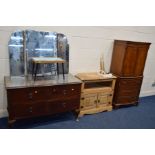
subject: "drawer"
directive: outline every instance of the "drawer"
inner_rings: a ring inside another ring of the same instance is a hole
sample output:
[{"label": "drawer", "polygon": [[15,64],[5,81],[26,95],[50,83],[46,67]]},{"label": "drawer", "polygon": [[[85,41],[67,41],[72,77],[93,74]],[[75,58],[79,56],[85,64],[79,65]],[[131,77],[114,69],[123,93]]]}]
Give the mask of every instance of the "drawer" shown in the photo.
[{"label": "drawer", "polygon": [[80,103],[80,99],[79,98],[72,100],[68,100],[53,102],[48,102],[48,112],[49,114],[53,114],[65,112],[74,110],[79,109]]},{"label": "drawer", "polygon": [[34,101],[42,101],[46,99],[47,99],[47,95],[48,89],[47,91],[46,87],[41,87],[43,88],[23,88],[17,89],[7,90],[8,99],[8,103],[11,104],[21,104],[30,103]]},{"label": "drawer", "polygon": [[123,88],[135,88],[140,86],[142,82],[142,78],[136,78],[132,79],[120,79],[119,87],[120,86]]},{"label": "drawer", "polygon": [[15,119],[22,118],[26,118],[34,116],[39,116],[44,115],[46,114],[48,109],[47,108],[47,104],[42,102],[38,102],[40,103],[23,104],[16,104],[10,108],[8,108],[9,113],[9,117]]},{"label": "drawer", "polygon": [[117,98],[117,103],[115,104],[127,104],[134,103],[138,102],[139,97],[137,96],[131,96],[133,97],[129,96],[122,96]]},{"label": "drawer", "polygon": [[81,84],[75,85],[75,84],[73,85],[65,85],[57,86],[49,87],[48,90],[48,100],[54,101],[55,100],[63,100],[69,98],[75,98],[80,97],[81,88]]},{"label": "drawer", "polygon": [[75,98],[80,97],[81,85],[82,84],[77,84],[79,85],[67,85],[53,86],[43,87],[27,88],[13,89],[7,90],[8,99],[8,103],[12,105],[17,104],[29,104],[33,102],[41,102],[49,100],[51,101],[60,100],[64,100],[64,98]]},{"label": "drawer", "polygon": [[140,86],[138,87],[132,87],[134,88],[129,87],[125,88],[119,87],[118,92],[118,96],[138,96],[140,91]]}]

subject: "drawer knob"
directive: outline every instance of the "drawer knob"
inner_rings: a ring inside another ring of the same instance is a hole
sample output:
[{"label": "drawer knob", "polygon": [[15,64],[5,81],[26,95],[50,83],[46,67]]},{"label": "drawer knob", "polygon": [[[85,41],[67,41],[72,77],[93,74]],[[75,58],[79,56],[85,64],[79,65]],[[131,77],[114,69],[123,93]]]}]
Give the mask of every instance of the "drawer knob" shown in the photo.
[{"label": "drawer knob", "polygon": [[35,94],[39,93],[37,92],[39,91],[34,91]]},{"label": "drawer knob", "polygon": [[53,89],[53,92],[56,92],[56,89]]},{"label": "drawer knob", "polygon": [[61,104],[64,106],[62,107],[66,107],[66,103]]},{"label": "drawer knob", "polygon": [[66,90],[65,91],[64,89],[63,94],[66,95]]},{"label": "drawer knob", "polygon": [[32,113],[32,107],[30,107],[29,110],[30,113]]},{"label": "drawer knob", "polygon": [[72,88],[72,92],[73,91],[76,89]]},{"label": "drawer knob", "polygon": [[32,93],[29,93],[28,96],[29,99],[32,99]]}]

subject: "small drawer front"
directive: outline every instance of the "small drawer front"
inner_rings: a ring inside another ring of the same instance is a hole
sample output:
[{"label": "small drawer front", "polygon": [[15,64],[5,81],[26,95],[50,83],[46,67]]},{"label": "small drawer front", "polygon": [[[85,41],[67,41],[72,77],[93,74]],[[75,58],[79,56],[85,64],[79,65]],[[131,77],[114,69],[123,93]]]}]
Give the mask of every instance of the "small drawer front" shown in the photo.
[{"label": "small drawer front", "polygon": [[52,101],[53,99],[53,101],[56,100],[64,100],[66,98],[76,98],[80,96],[81,86],[81,84],[76,84],[78,85],[65,85],[57,86],[49,87],[48,90],[49,88],[48,95],[48,99]]},{"label": "small drawer front", "polygon": [[35,102],[38,101],[43,101],[47,99],[47,95],[48,91],[46,88],[47,87],[43,87],[41,88],[23,88],[17,89],[7,90],[8,99],[8,103],[12,105],[16,104],[20,104],[31,103],[35,101]]},{"label": "small drawer front", "polygon": [[70,100],[65,100],[67,101],[63,100],[65,101],[50,102],[48,104],[48,112],[49,114],[53,114],[65,112],[75,110],[79,108],[80,104],[80,100],[77,98],[78,99]]},{"label": "small drawer front", "polygon": [[45,103],[37,103],[33,104],[33,103],[31,104],[17,104],[12,107],[9,110],[8,108],[9,113],[9,117],[12,118],[16,119],[21,118],[26,118],[34,116],[38,116],[45,115],[47,112],[47,104]]}]

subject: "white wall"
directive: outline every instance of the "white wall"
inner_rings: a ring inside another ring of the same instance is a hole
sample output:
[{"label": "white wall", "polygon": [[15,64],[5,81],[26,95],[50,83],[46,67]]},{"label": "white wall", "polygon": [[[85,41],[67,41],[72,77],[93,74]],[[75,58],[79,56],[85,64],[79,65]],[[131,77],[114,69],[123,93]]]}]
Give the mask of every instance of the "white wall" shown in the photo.
[{"label": "white wall", "polygon": [[155,73],[154,69],[155,65],[155,27],[101,27],[103,26],[97,27],[86,27],[88,26],[80,27],[54,27],[25,27],[17,26],[13,27],[9,27],[1,26],[0,29],[0,87],[0,117],[7,115],[6,109],[7,105],[6,94],[4,87],[4,76],[9,74],[9,64],[8,49],[7,45],[9,40],[9,38],[12,32],[21,29],[30,29],[46,31],[53,31],[63,33],[67,35],[69,41],[70,47],[70,73],[76,74],[78,72],[99,71],[99,63],[100,57],[104,52],[105,65],[106,71],[109,71],[110,64],[113,45],[113,40],[118,39],[136,41],[143,41],[152,43],[149,51],[146,63],[142,88],[141,92],[141,96],[155,95],[155,87],[152,87],[152,84],[155,79]]}]

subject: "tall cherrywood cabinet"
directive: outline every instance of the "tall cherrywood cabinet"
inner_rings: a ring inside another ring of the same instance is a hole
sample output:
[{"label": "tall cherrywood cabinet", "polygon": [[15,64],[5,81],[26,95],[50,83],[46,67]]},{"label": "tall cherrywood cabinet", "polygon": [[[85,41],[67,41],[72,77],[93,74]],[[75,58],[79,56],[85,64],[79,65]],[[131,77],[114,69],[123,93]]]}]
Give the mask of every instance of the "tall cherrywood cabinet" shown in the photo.
[{"label": "tall cherrywood cabinet", "polygon": [[150,47],[150,43],[142,42],[135,42],[129,41],[115,40],[114,43],[112,59],[111,65],[110,72],[117,76],[117,80],[115,90],[113,103],[114,107],[118,107],[122,105],[137,104],[139,99],[139,95],[143,78],[143,73],[149,47]]}]

